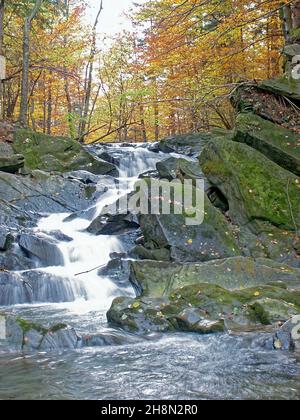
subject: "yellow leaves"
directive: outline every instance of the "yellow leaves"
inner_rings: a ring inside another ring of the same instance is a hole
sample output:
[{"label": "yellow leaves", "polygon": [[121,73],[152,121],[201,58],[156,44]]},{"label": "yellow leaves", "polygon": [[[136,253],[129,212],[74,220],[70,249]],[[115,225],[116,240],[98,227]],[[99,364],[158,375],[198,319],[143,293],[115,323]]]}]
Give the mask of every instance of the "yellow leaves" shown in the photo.
[{"label": "yellow leaves", "polygon": [[259,297],[260,296],[260,292],[258,291],[257,290],[254,294],[255,297]]},{"label": "yellow leaves", "polygon": [[192,245],[193,244],[193,240],[191,239],[190,238],[187,242],[188,245]]}]

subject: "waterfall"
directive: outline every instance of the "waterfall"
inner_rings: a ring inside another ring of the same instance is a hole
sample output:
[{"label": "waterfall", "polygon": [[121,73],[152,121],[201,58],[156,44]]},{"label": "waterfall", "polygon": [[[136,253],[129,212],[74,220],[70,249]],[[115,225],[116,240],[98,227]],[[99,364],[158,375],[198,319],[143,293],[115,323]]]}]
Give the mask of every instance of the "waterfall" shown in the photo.
[{"label": "waterfall", "polygon": [[126,252],[125,246],[118,236],[94,236],[86,231],[92,220],[100,214],[103,208],[112,204],[121,196],[131,191],[139,175],[144,172],[155,169],[155,164],[162,159],[162,155],[151,152],[144,147],[121,147],[121,145],[112,145],[109,152],[119,154],[119,178],[114,181],[108,191],[102,195],[91,213],[93,217],[86,218],[72,217],[68,213],[52,214],[41,219],[33,232],[51,237],[51,232],[58,231],[70,239],[68,242],[59,241],[57,246],[63,257],[63,265],[39,268],[22,273],[15,273],[11,290],[6,286],[5,304],[44,303],[57,303],[65,305],[77,313],[88,312],[94,310],[107,310],[110,306],[113,298],[122,295],[133,295],[133,291],[130,285],[125,289],[120,289],[107,277],[99,276],[97,267],[104,266],[109,262],[111,253],[119,253]]}]

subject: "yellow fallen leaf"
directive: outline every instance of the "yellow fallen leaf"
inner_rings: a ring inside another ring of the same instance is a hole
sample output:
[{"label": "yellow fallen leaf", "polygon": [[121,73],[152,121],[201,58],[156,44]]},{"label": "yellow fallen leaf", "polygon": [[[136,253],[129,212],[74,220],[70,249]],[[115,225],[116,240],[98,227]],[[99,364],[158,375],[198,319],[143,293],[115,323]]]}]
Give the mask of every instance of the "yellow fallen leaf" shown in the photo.
[{"label": "yellow fallen leaf", "polygon": [[274,341],[274,348],[278,350],[282,349],[282,344],[280,340],[278,339]]},{"label": "yellow fallen leaf", "polygon": [[258,291],[254,293],[255,298],[256,297],[260,296],[260,291],[259,293]]},{"label": "yellow fallen leaf", "polygon": [[134,302],[132,305],[132,308],[135,309],[141,308],[139,307],[141,306],[140,302],[136,301],[138,302]]}]

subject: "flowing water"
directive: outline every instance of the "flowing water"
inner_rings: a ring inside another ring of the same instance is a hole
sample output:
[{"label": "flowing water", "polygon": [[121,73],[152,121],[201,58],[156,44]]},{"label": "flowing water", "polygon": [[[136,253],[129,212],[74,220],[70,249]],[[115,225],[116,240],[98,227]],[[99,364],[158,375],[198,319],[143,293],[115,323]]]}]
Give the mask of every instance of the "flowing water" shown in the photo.
[{"label": "flowing water", "polygon": [[93,236],[84,231],[104,207],[113,203],[122,195],[132,190],[135,181],[139,174],[155,168],[156,162],[165,157],[149,151],[143,147],[121,147],[115,146],[111,149],[120,157],[120,180],[103,195],[88,217],[69,218],[70,214],[57,214],[41,219],[35,230],[45,235],[58,230],[73,239],[69,242],[61,242],[59,246],[64,262],[62,266],[49,267],[38,270],[64,279],[64,286],[67,290],[65,302],[51,303],[51,287],[44,297],[44,301],[30,305],[15,305],[4,309],[43,324],[67,323],[76,329],[78,334],[97,335],[92,347],[71,351],[24,354],[0,354],[0,399],[278,399],[300,399],[300,364],[292,354],[265,350],[261,344],[267,335],[245,334],[237,336],[220,335],[204,336],[185,334],[152,335],[141,338],[108,327],[105,314],[115,296],[134,294],[129,284],[125,287],[119,287],[108,278],[99,276],[96,270],[83,274],[78,274],[107,263],[111,253],[127,251],[129,244],[124,238],[116,236]]}]

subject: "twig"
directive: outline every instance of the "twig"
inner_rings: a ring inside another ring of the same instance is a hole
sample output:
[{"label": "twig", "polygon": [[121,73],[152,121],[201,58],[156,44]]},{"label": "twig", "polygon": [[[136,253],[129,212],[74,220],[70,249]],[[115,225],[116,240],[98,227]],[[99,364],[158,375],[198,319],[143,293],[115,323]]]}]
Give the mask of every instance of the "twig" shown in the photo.
[{"label": "twig", "polygon": [[80,275],[87,274],[98,269],[105,267],[105,263],[104,265],[101,265],[89,270],[75,274],[74,276],[76,277]]},{"label": "twig", "polygon": [[293,107],[296,112],[300,111],[300,108],[288,98],[285,96],[282,97]]}]

